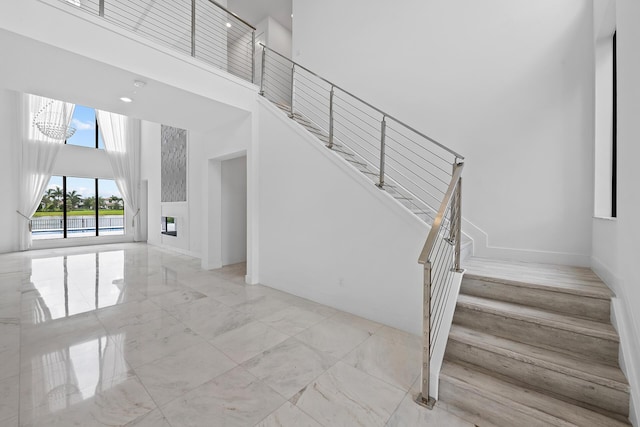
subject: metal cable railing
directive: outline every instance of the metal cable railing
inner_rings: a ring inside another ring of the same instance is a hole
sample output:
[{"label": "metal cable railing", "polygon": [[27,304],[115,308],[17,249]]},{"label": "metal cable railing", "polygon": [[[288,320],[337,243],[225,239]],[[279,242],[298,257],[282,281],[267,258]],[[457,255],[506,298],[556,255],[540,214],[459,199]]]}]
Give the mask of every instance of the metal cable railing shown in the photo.
[{"label": "metal cable railing", "polygon": [[101,17],[110,22],[226,71],[247,81],[255,82],[255,27],[240,18],[213,0],[60,0]]},{"label": "metal cable railing", "polygon": [[419,260],[424,266],[424,295],[422,392],[417,402],[431,407],[435,401],[430,392],[429,377],[433,359],[441,356],[434,353],[449,328],[451,320],[447,316],[456,300],[453,282],[460,273],[461,221],[461,178],[464,158],[459,154],[284,56],[262,44],[261,83],[260,94],[275,103],[324,142],[328,148],[346,155],[345,159],[365,174],[373,176],[378,187],[386,190],[396,199],[428,222],[431,229]]},{"label": "metal cable railing", "polygon": [[382,188],[389,183],[406,197],[408,208],[417,213],[423,213],[433,220],[452,176],[452,165],[462,162],[462,156],[327,80],[263,45],[261,94],[273,102],[288,110],[290,117],[296,115],[310,122],[328,136],[327,146],[332,149],[335,144],[347,146],[357,157],[357,162],[365,164],[368,170],[377,174],[377,185]]},{"label": "metal cable railing", "polygon": [[[455,304],[457,297],[454,293],[452,284],[458,274],[464,272],[461,268],[461,227],[462,179],[463,163],[454,164],[452,175],[422,251],[419,257],[419,263],[424,264],[423,296],[424,300],[423,325],[423,356],[421,394],[418,398],[418,402],[428,407],[432,408],[435,401],[430,392],[430,372],[438,339],[447,338],[442,336],[445,326],[447,331],[449,325],[445,325],[445,317],[448,308]],[[441,364],[441,359],[435,363]]]}]

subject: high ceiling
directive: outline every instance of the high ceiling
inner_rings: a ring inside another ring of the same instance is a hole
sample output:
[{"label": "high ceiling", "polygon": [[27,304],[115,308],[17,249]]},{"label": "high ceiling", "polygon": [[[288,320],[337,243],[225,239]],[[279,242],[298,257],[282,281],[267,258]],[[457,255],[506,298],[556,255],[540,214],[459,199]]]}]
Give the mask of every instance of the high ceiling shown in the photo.
[{"label": "high ceiling", "polygon": [[230,11],[236,14],[243,19],[255,26],[269,15],[290,31],[292,30],[292,0],[227,0],[227,7]]},{"label": "high ceiling", "polygon": [[[137,118],[191,130],[204,132],[221,125],[245,116],[247,112],[203,96],[162,83],[113,66],[0,29],[0,52],[3,52],[3,59],[12,67],[0,67],[0,87],[26,93],[31,93],[97,108]],[[122,95],[135,98],[135,102],[125,104],[118,99]],[[133,86],[133,81],[138,79],[147,82],[143,88],[138,89]],[[47,67],[40,66],[37,61],[46,61]]]}]

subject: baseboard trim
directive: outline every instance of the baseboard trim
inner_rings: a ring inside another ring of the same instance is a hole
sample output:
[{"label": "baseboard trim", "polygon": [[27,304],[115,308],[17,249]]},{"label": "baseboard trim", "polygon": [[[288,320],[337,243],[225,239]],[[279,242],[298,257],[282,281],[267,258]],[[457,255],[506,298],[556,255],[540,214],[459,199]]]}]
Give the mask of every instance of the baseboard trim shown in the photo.
[{"label": "baseboard trim", "polygon": [[619,364],[629,382],[631,389],[629,419],[634,426],[640,425],[640,376],[640,335],[634,325],[633,310],[629,307],[628,300],[624,294],[624,289],[621,279],[613,273],[607,265],[595,257],[591,257],[591,267],[594,272],[615,294],[611,302],[611,322],[620,337]]},{"label": "baseboard trim", "polygon": [[612,298],[612,323],[619,335],[620,339],[619,363],[621,368],[628,380],[631,388],[629,415],[629,419],[634,426],[640,425],[640,379],[638,376],[640,373],[640,349],[638,345],[638,340],[640,337],[635,330],[631,310],[626,299],[617,297]]},{"label": "baseboard trim", "polygon": [[197,253],[187,250],[179,248],[164,244],[159,244],[155,243],[147,242],[148,245],[157,247],[161,249],[167,250],[173,252],[199,259],[201,259],[201,255]]},{"label": "baseboard trim", "polygon": [[463,232],[473,240],[473,255],[480,257],[518,261],[544,263],[585,267],[591,266],[591,257],[587,254],[547,251],[533,249],[515,248],[492,246],[489,241],[489,237],[487,233],[468,220],[463,218]]}]

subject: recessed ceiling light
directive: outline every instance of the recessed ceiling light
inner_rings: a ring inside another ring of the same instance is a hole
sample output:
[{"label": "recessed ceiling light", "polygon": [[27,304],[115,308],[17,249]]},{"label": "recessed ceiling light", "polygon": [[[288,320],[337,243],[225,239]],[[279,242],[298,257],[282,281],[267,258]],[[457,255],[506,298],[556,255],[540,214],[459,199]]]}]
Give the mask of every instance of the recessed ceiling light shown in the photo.
[{"label": "recessed ceiling light", "polygon": [[133,102],[133,100],[131,98],[127,97],[121,97],[120,99],[122,102],[129,103]]},{"label": "recessed ceiling light", "polygon": [[291,14],[291,18],[293,18],[293,14]]},{"label": "recessed ceiling light", "polygon": [[146,82],[139,80],[134,80],[134,81],[133,85],[138,88],[144,87],[146,84]]},{"label": "recessed ceiling light", "polygon": [[227,22],[226,25],[227,28],[229,28],[233,25],[229,22]]}]

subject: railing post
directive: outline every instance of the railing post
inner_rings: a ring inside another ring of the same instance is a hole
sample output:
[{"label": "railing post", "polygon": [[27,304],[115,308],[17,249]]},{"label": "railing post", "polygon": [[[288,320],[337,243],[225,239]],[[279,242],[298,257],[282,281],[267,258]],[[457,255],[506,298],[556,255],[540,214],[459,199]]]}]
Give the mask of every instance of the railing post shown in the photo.
[{"label": "railing post", "polygon": [[381,123],[381,141],[380,160],[379,181],[377,185],[378,187],[383,188],[384,184],[385,166],[385,156],[386,134],[386,115],[383,116]]},{"label": "railing post", "polygon": [[252,30],[252,39],[251,60],[251,82],[255,84],[255,30]]},{"label": "railing post", "polygon": [[294,119],[294,89],[295,67],[295,63],[292,63],[291,72],[291,89],[290,93],[291,93],[290,113],[289,117]]},{"label": "railing post", "polygon": [[423,308],[423,346],[421,380],[421,393],[417,398],[417,403],[431,409],[435,403],[435,400],[429,397],[430,367],[431,339],[431,293],[432,277],[431,279],[432,269],[431,262],[427,261],[424,265]]},{"label": "railing post", "polygon": [[191,56],[194,57],[196,56],[196,4],[196,0],[192,0],[191,3]]},{"label": "railing post", "polygon": [[100,17],[104,17],[105,5],[105,0],[99,0],[99,15]]},{"label": "railing post", "polygon": [[456,229],[455,252],[455,262],[454,267],[456,272],[462,272],[461,265],[461,227],[462,215],[461,217],[462,208],[461,204],[462,200],[462,177],[460,177],[457,184],[455,197],[456,201],[455,224]]},{"label": "railing post", "polygon": [[261,64],[261,71],[260,86],[260,90],[259,94],[264,97],[264,87],[265,73],[266,53],[266,48],[267,47],[263,46]]},{"label": "railing post", "polygon": [[329,139],[327,147],[332,150],[334,143],[333,145],[334,131],[334,120],[333,111],[334,103],[333,105],[334,95],[334,86],[332,85],[331,87],[329,105]]}]

